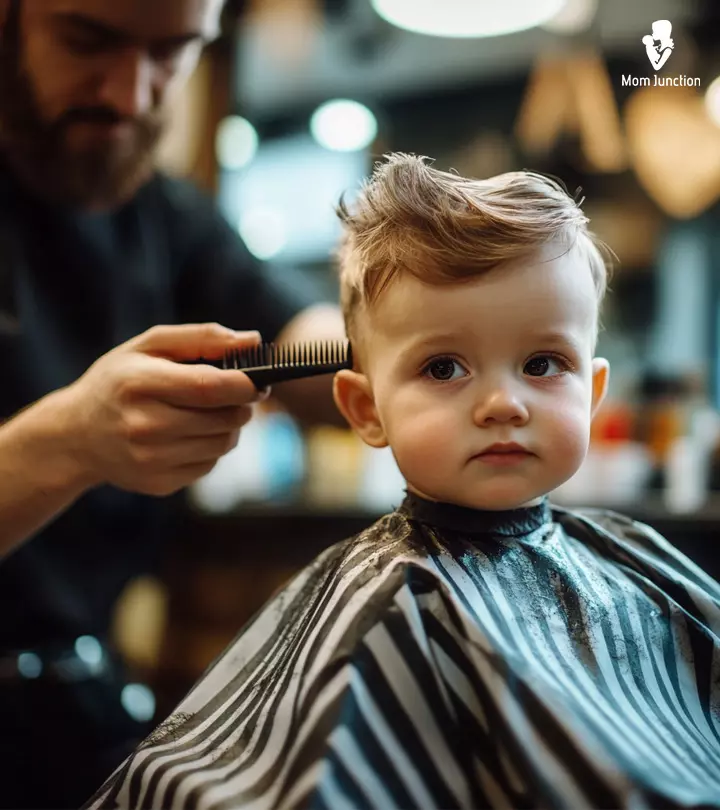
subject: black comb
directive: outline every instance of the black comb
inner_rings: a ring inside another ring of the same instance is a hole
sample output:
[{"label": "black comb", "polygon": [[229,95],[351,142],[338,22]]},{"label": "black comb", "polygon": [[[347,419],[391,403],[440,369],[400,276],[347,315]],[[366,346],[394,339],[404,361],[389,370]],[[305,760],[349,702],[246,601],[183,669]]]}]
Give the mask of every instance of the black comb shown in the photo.
[{"label": "black comb", "polygon": [[[351,369],[353,364],[351,348],[348,341],[320,341],[312,343],[300,343],[284,344],[262,343],[249,347],[227,351],[220,361],[210,361],[210,364],[225,369],[238,369],[247,374],[258,389],[280,382],[333,373],[342,369]],[[209,362],[201,358],[198,362]]]}]

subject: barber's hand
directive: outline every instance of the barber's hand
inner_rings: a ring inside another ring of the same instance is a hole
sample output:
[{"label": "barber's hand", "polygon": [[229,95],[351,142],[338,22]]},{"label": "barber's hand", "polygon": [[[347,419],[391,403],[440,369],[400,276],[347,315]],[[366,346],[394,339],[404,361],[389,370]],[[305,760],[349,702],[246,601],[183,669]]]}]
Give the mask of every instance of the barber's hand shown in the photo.
[{"label": "barber's hand", "polygon": [[111,484],[123,489],[153,495],[168,495],[188,485],[211,470],[219,459],[237,444],[240,429],[252,416],[251,403],[263,398],[242,371],[217,369],[210,365],[181,363],[200,357],[216,359],[228,349],[253,345],[261,341],[258,332],[238,333],[215,324],[155,327],[102,356],[76,382],[59,392],[61,428],[70,439],[72,452],[90,485]]}]

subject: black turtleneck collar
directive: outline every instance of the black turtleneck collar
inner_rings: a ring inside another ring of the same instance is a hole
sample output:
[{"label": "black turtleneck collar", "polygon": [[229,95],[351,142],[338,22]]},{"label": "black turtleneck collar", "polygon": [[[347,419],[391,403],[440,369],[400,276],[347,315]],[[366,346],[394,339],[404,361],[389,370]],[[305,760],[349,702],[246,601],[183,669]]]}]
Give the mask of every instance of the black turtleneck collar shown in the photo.
[{"label": "black turtleneck collar", "polygon": [[537,505],[507,510],[485,510],[429,500],[408,491],[404,500],[398,510],[412,519],[439,529],[471,534],[493,535],[507,537],[521,537],[529,535],[551,522],[551,511],[547,496]]}]

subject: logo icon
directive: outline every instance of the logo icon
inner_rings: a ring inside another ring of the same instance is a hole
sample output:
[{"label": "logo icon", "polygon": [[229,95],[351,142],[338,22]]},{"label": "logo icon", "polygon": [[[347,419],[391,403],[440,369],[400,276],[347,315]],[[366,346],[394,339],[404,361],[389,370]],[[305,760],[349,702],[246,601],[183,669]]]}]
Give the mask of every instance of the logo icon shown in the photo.
[{"label": "logo icon", "polygon": [[657,20],[652,23],[652,34],[645,35],[642,39],[642,43],[645,45],[648,58],[655,71],[660,70],[665,64],[671,55],[674,48],[674,43],[671,37],[672,29],[672,23],[667,20]]}]

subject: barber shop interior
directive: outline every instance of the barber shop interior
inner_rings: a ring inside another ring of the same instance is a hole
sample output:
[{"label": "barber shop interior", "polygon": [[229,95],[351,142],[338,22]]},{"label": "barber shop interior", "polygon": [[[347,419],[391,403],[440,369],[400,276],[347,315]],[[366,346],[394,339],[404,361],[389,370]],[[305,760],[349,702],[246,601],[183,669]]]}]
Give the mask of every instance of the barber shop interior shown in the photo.
[{"label": "barber shop interior", "polygon": [[720,808],[720,2],[701,0],[0,0],[0,808],[346,809],[475,808]]}]

